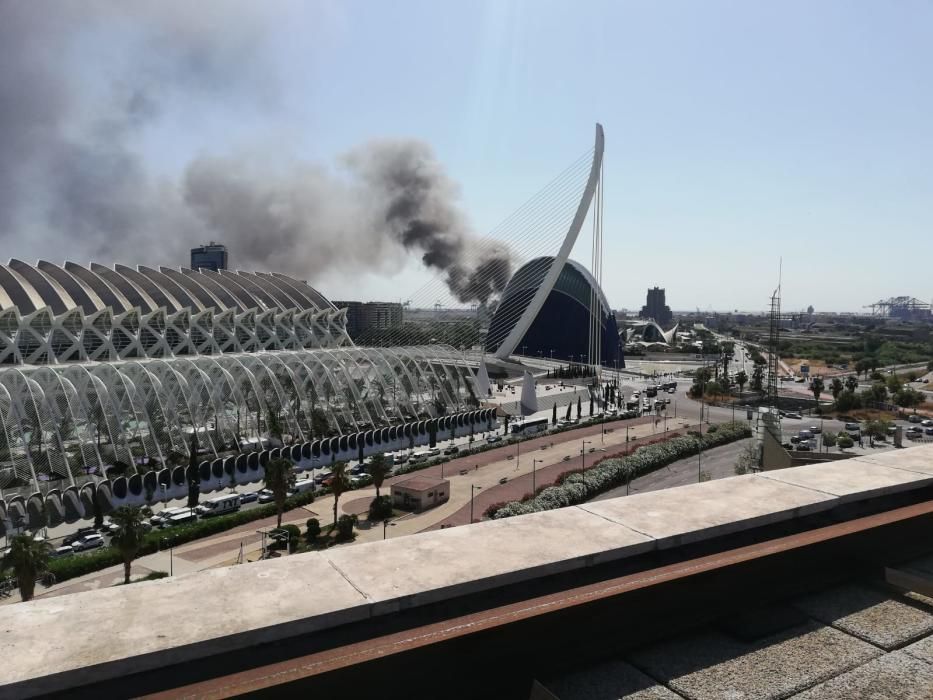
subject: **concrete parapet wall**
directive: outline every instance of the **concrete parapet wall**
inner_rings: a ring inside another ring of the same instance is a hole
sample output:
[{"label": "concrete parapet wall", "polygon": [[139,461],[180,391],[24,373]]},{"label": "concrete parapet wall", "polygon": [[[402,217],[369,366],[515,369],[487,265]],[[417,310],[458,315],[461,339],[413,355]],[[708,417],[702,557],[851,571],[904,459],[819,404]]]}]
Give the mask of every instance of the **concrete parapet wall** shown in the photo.
[{"label": "concrete parapet wall", "polygon": [[518,517],[185,575],[171,578],[0,607],[0,642],[4,652],[0,671],[0,698],[33,696],[292,637],[558,573],[567,572],[830,510],[837,506],[933,485],[933,445],[878,455],[706,482]]}]

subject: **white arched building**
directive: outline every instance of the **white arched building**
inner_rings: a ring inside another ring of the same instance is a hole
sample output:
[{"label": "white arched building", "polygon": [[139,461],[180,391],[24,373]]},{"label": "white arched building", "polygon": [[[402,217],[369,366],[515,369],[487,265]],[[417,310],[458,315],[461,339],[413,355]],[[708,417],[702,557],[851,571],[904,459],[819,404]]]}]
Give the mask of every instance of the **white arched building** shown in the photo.
[{"label": "white arched building", "polygon": [[[139,267],[11,262],[0,266],[0,530],[47,516],[52,523],[86,517],[95,490],[112,505],[174,498],[193,478],[204,491],[262,478],[262,467],[270,457],[285,456],[301,467],[427,443],[430,439],[488,429],[496,420],[492,411],[478,410],[472,369],[461,353],[445,346],[376,348],[355,347],[345,332],[345,313],[306,283],[278,274]],[[195,434],[198,451],[194,461],[190,455]]]}]

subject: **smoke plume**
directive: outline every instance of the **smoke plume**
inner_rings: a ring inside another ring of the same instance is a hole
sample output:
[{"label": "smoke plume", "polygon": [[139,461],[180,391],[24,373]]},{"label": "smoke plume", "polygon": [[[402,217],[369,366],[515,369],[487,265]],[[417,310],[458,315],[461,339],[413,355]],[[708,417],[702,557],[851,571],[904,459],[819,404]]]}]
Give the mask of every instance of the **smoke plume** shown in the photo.
[{"label": "smoke plume", "polygon": [[457,300],[484,302],[503,289],[512,271],[508,248],[476,237],[457,204],[458,189],[425,143],[413,140],[380,140],[360,146],[329,166],[291,161],[285,153],[203,155],[169,166],[144,155],[153,136],[195,138],[185,132],[189,115],[209,105],[223,104],[236,121],[237,110],[263,110],[255,122],[276,124],[279,100],[274,61],[269,58],[270,31],[276,12],[260,3],[202,0],[196,3],[100,0],[57,4],[55,12],[29,0],[6,0],[0,8],[0,240],[12,257],[173,265],[186,264],[188,248],[211,239],[227,244],[235,268],[278,270],[312,282],[330,274],[397,267],[406,254],[417,254],[425,266],[440,273]]}]

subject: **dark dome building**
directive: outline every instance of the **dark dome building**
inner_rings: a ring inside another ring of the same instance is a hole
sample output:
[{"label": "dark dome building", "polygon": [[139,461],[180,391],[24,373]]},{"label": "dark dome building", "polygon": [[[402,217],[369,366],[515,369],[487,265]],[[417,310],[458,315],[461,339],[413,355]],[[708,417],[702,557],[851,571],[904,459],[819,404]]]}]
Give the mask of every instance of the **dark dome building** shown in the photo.
[{"label": "dark dome building", "polygon": [[[624,367],[624,359],[617,325],[604,294],[588,271],[576,261],[568,260],[541,309],[516,347],[516,352],[530,356],[539,356],[578,362],[587,360],[592,290],[596,288],[600,306],[601,328],[601,359],[606,367]],[[540,257],[530,261],[520,268],[508,283],[492,319],[486,339],[486,352],[495,352],[518,322],[544,278],[553,261],[553,257]]]}]

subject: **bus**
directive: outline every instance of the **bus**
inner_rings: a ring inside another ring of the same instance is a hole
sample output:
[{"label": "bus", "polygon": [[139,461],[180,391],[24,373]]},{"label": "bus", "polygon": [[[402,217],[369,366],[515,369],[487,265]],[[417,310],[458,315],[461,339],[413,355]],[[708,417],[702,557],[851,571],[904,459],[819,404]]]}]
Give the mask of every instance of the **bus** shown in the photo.
[{"label": "bus", "polygon": [[420,462],[432,457],[440,455],[440,448],[433,448],[414,452],[409,459],[413,463]]},{"label": "bus", "polygon": [[510,427],[513,434],[531,434],[546,431],[549,422],[548,418],[544,418],[528,420],[515,423]]}]

